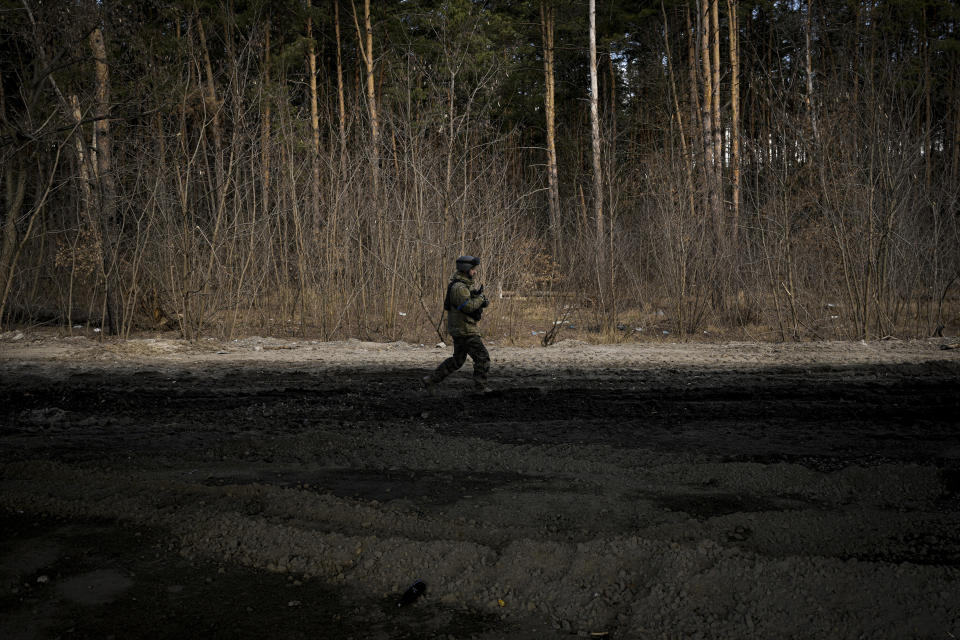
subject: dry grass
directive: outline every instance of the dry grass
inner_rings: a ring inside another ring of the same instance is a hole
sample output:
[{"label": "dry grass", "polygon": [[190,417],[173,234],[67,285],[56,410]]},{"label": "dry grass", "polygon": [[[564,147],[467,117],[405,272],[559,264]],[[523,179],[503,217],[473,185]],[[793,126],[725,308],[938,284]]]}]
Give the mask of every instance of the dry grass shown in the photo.
[{"label": "dry grass", "polygon": [[[778,321],[774,300],[760,296],[750,298],[740,294],[726,302],[724,310],[707,312],[696,327],[678,327],[675,299],[665,296],[618,310],[614,320],[607,320],[586,295],[527,295],[513,294],[501,298],[493,297],[481,324],[485,339],[495,344],[515,346],[539,346],[571,339],[593,344],[641,343],[645,342],[736,341],[772,342],[797,339],[802,340],[839,340],[855,338],[848,312],[841,303],[807,302],[799,308],[796,324],[783,307]],[[331,341],[352,338],[380,342],[402,341],[417,344],[432,344],[441,339],[434,328],[440,319],[439,300],[429,300],[399,299],[392,311],[358,316],[360,309],[347,307],[341,302],[314,297],[304,312],[281,302],[283,296],[278,292],[245,308],[254,310],[237,313],[231,308],[210,315],[196,341],[202,345],[208,337],[219,341],[257,336]],[[871,338],[924,338],[938,335],[927,303],[909,303],[889,336],[876,335]],[[60,330],[65,335],[85,335],[102,338],[117,355],[147,355],[171,349],[168,345],[139,342],[133,346],[105,339],[105,335],[93,331],[100,323],[93,321],[78,329],[63,325]],[[131,336],[183,337],[174,322],[157,323],[151,313],[140,313],[133,324]],[[947,337],[960,336],[960,296],[952,296],[943,302],[940,336]],[[447,342],[444,320],[440,331]]]}]

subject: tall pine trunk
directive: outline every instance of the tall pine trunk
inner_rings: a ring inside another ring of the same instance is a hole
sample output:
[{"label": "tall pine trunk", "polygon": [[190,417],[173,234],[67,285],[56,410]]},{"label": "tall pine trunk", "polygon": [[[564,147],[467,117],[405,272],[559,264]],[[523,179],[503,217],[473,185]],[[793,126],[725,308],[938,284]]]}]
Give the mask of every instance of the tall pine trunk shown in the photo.
[{"label": "tall pine trunk", "polygon": [[[318,110],[317,85],[317,75],[315,45],[312,26],[312,16],[307,17],[307,43],[308,47],[307,58],[309,79],[310,123],[312,136],[311,155],[311,177],[310,192],[311,196],[310,211],[314,236],[318,233],[320,225],[320,138]],[[308,1],[308,10],[312,8]]]},{"label": "tall pine trunk", "polygon": [[705,207],[711,215],[714,231],[719,233],[721,222],[720,197],[717,191],[717,165],[716,148],[714,138],[714,80],[712,54],[710,4],[710,0],[698,0],[698,19],[703,96],[701,103],[702,143],[704,151],[704,161]]},{"label": "tall pine trunk", "polygon": [[105,301],[104,306],[108,331],[116,336],[123,328],[122,308],[119,301],[120,287],[117,240],[117,216],[116,187],[112,164],[112,143],[110,121],[110,82],[108,61],[102,28],[97,26],[89,35],[89,42],[94,60],[95,76],[95,105],[94,114],[96,183],[98,188],[99,216],[99,226],[101,234],[101,266],[105,289]]},{"label": "tall pine trunk", "polygon": [[596,31],[595,0],[590,0],[589,7],[590,94],[590,108],[593,174],[593,194],[597,264],[597,283],[601,309],[607,321],[611,321],[616,313],[611,309],[612,295],[603,295],[607,278],[612,278],[612,256],[607,255],[606,226],[603,208],[603,181],[601,156],[597,60],[596,55]]},{"label": "tall pine trunk", "polygon": [[590,89],[590,106],[594,199],[594,215],[596,236],[598,248],[602,251],[604,235],[603,197],[601,159],[600,132],[598,97],[598,85],[596,49],[595,0],[590,0],[589,7],[589,21]]},{"label": "tall pine trunk", "polygon": [[805,64],[806,86],[805,104],[812,134],[815,142],[819,142],[819,131],[814,104],[813,64],[812,63],[812,10],[813,12],[812,0],[808,0],[807,7],[807,14],[805,24]]},{"label": "tall pine trunk", "polygon": [[355,7],[353,14],[362,56],[365,65],[367,98],[370,122],[371,138],[371,155],[373,194],[375,198],[379,190],[379,125],[375,87],[372,26],[370,11],[370,0],[364,0],[364,29],[361,33]]},{"label": "tall pine trunk", "polygon": [[673,100],[674,116],[677,123],[686,178],[686,184],[688,203],[691,212],[695,211],[695,200],[693,180],[693,170],[694,160],[687,145],[686,130],[680,105],[676,79],[672,60],[670,39],[669,22],[663,1],[661,1],[661,12],[664,26],[663,33],[668,73],[670,80],[671,93]]},{"label": "tall pine trunk", "polygon": [[719,12],[719,0],[711,0],[711,24],[710,28],[712,52],[711,58],[712,70],[712,95],[711,104],[715,169],[714,179],[716,183],[714,187],[722,203],[723,197],[723,160],[724,156],[722,138],[721,109],[720,103],[721,93],[720,70],[720,35]]},{"label": "tall pine trunk", "polygon": [[741,200],[741,153],[740,149],[741,135],[740,93],[738,0],[727,0],[729,28],[729,41],[731,80],[731,117],[732,155],[731,159],[732,171],[732,214],[730,235],[734,253],[738,253]]},{"label": "tall pine trunk", "polygon": [[559,251],[560,241],[560,211],[555,126],[555,114],[554,51],[555,9],[545,0],[541,0],[540,7],[544,57],[545,89],[545,105],[549,214],[549,231],[552,253],[555,259]]},{"label": "tall pine trunk", "polygon": [[340,153],[340,162],[341,178],[345,174],[346,154],[346,116],[342,62],[340,25],[339,14],[339,0],[334,0],[334,19],[336,46],[337,93],[338,99],[338,122]]}]

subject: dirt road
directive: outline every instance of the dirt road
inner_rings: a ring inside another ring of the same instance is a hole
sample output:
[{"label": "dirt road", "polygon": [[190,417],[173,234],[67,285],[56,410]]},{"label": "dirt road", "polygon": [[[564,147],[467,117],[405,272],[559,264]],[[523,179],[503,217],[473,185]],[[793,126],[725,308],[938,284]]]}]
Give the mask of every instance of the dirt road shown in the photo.
[{"label": "dirt road", "polygon": [[[3,638],[116,637],[558,638],[575,636],[621,638],[960,638],[960,350],[940,350],[940,341],[800,344],[651,344],[597,347],[569,341],[544,350],[491,346],[493,395],[470,393],[469,364],[431,396],[415,382],[448,353],[431,345],[300,342],[254,338],[227,343],[142,340],[102,344],[83,338],[38,337],[11,332],[0,337],[0,632]],[[428,583],[427,596],[400,609],[396,598],[416,578]]]}]

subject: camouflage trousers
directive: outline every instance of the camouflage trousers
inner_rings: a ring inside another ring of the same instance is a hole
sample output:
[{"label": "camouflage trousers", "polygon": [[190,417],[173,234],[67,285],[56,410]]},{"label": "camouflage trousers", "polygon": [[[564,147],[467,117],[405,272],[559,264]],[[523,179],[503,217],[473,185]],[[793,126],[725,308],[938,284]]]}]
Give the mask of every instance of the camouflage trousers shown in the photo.
[{"label": "camouflage trousers", "polygon": [[490,364],[490,357],[488,352],[479,336],[454,337],[454,354],[442,362],[430,376],[431,383],[437,383],[461,368],[464,364],[469,354],[473,362],[473,377],[475,385],[486,385]]}]

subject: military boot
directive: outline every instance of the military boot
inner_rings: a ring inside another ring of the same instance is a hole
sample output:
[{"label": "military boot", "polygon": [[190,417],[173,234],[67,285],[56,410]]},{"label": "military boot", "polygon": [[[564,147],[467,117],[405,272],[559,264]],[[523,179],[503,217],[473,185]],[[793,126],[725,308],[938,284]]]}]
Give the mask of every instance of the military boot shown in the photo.
[{"label": "military boot", "polygon": [[421,379],[422,388],[426,391],[431,395],[435,395],[437,383],[432,375],[425,375]]},{"label": "military boot", "polygon": [[487,394],[491,393],[495,390],[489,386],[485,380],[474,379],[474,391],[479,394]]}]

